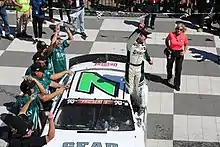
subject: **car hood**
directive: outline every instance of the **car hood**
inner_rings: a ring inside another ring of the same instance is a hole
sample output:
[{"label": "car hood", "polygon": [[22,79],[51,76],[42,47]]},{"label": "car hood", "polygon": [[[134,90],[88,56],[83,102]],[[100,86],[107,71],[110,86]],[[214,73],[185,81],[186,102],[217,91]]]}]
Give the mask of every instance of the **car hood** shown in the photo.
[{"label": "car hood", "polygon": [[77,133],[77,131],[72,131],[74,130],[69,131],[63,130],[57,130],[56,128],[56,131],[55,138],[44,147],[90,147],[135,147],[139,146],[141,147],[143,146],[139,144],[144,144],[144,138],[138,138],[134,132],[135,131],[131,131],[127,132],[127,131],[121,132],[117,132],[97,133]]}]

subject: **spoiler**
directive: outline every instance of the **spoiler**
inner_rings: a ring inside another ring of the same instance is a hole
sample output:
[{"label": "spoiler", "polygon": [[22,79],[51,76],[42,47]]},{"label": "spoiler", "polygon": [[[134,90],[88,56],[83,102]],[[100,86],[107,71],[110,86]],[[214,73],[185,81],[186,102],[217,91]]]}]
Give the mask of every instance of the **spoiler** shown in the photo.
[{"label": "spoiler", "polygon": [[110,61],[117,62],[126,63],[126,61],[127,57],[123,55],[111,54],[86,54],[88,55],[83,55],[72,58],[69,61],[69,68],[70,68],[75,65],[78,64],[87,62],[100,63],[107,63],[105,62]]}]

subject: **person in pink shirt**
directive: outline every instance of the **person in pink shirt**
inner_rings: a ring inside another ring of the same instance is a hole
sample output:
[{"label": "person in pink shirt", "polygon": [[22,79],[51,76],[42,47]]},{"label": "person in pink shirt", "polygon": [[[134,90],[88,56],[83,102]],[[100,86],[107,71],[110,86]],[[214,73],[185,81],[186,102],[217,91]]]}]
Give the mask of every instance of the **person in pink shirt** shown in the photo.
[{"label": "person in pink shirt", "polygon": [[164,52],[167,57],[167,67],[166,65],[167,71],[167,82],[171,82],[170,81],[172,78],[172,72],[174,60],[175,62],[175,71],[174,86],[175,90],[180,91],[181,78],[182,64],[184,59],[184,55],[185,53],[188,49],[188,38],[186,34],[185,35],[186,28],[184,24],[180,23],[176,25],[175,30],[174,32],[169,33],[169,34],[166,39],[166,45],[167,47]]}]

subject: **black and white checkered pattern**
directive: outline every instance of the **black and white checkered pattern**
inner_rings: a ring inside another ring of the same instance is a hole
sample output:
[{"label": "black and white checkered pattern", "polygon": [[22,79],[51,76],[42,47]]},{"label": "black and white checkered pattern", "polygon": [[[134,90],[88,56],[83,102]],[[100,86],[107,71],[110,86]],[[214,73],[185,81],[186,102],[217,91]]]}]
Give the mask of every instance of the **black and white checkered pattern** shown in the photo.
[{"label": "black and white checkered pattern", "polygon": [[[156,28],[147,40],[149,54],[152,56],[154,64],[153,66],[146,65],[146,75],[149,80],[148,126],[147,143],[147,147],[186,147],[191,146],[196,147],[207,146],[220,147],[220,97],[220,70],[218,62],[218,55],[220,52],[220,38],[209,33],[197,32],[194,29],[188,28],[187,33],[189,40],[189,51],[186,53],[183,65],[181,90],[178,92],[164,84],[162,79],[166,77],[166,60],[163,51],[165,47],[164,42],[166,37],[169,32],[173,31],[175,19],[162,19],[158,18],[156,22]],[[131,18],[103,18],[100,11],[99,22],[96,17],[86,17],[85,22],[86,33],[89,37],[85,40],[78,35],[74,36],[75,41],[66,50],[68,59],[82,54],[99,53],[113,53],[126,55],[126,42],[127,38],[136,27],[139,21]],[[35,46],[31,41],[15,39],[13,42],[2,39],[0,43],[0,112],[6,111],[5,104],[15,100],[13,96],[19,93],[19,86],[26,68],[32,63],[31,59],[36,50]],[[52,23],[48,22],[44,27],[43,40],[49,44],[52,31],[49,27]],[[15,28],[15,17],[14,12],[9,12],[9,22],[13,31]],[[32,24],[29,22],[27,32],[32,35]],[[67,34],[61,33],[61,37],[65,38]],[[54,16],[58,18],[59,16]]]}]

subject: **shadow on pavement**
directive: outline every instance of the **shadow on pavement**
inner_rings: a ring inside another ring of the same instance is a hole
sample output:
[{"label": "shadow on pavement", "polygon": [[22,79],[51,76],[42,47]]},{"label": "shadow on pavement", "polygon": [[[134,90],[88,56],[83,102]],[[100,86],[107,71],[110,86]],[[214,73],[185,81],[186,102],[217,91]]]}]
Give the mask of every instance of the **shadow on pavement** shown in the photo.
[{"label": "shadow on pavement", "polygon": [[[220,56],[217,55],[210,52],[205,51],[194,48],[189,48],[189,51],[193,54],[191,55],[195,58],[199,58],[201,59],[196,61],[201,62],[207,60],[211,61],[219,65],[220,65],[219,58],[220,60]],[[197,55],[192,55],[194,54],[199,54]]]},{"label": "shadow on pavement", "polygon": [[124,20],[124,23],[128,25],[132,25],[136,27],[138,27],[140,23],[136,21],[126,20]]},{"label": "shadow on pavement", "polygon": [[[197,30],[198,27],[196,26],[197,24],[196,19],[192,17],[188,18],[182,20],[185,20],[190,22],[180,21],[176,21],[176,23],[182,23],[188,28],[192,29]],[[212,30],[209,30],[205,28],[203,28],[203,32],[211,34],[218,36],[220,36],[220,32],[219,32],[218,28],[212,26]]]},{"label": "shadow on pavement", "polygon": [[154,74],[146,73],[145,74],[145,78],[150,81],[163,84],[171,88],[175,88],[173,87],[175,86],[167,82],[167,80],[162,78],[162,77],[159,76]]}]

